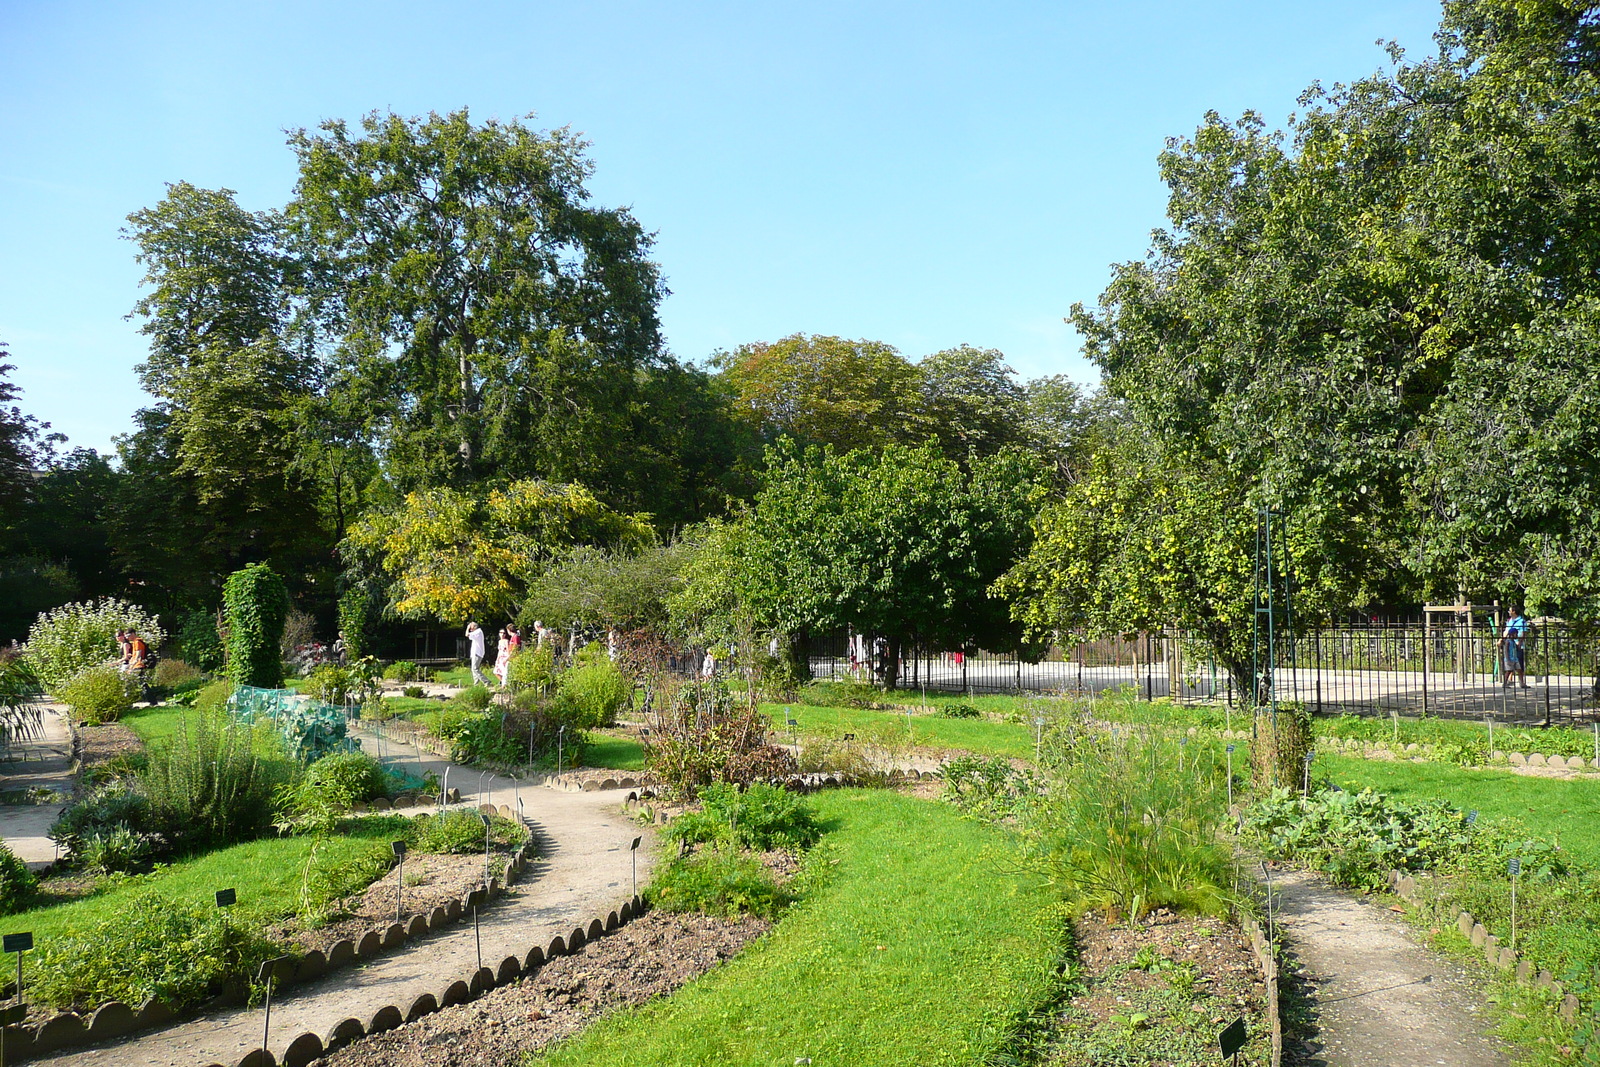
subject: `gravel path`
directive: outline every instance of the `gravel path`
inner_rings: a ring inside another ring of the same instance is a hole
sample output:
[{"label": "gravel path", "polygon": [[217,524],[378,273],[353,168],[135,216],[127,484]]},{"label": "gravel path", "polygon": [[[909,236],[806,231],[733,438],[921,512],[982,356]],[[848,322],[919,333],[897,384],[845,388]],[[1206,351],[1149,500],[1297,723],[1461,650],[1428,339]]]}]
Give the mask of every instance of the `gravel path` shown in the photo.
[{"label": "gravel path", "polygon": [[1332,888],[1316,874],[1286,871],[1273,876],[1274,901],[1280,928],[1291,957],[1299,963],[1314,1021],[1306,1053],[1285,1059],[1302,1067],[1416,1067],[1433,1064],[1448,1067],[1506,1067],[1511,1062],[1498,1043],[1486,1035],[1487,1021],[1463,969],[1417,944],[1408,928],[1392,915]]},{"label": "gravel path", "polygon": [[[17,758],[0,763],[0,790],[23,790],[36,787],[52,789],[69,796],[74,789],[73,758],[73,741],[63,705],[42,705],[42,733],[19,743],[14,754]],[[48,831],[66,804],[0,805],[0,839],[31,868],[38,869],[50,865],[57,857],[56,843],[48,837]]]},{"label": "gravel path", "polygon": [[[465,799],[510,804],[519,796],[539,847],[539,859],[481,919],[482,957],[485,966],[496,967],[505,956],[518,956],[615,909],[633,894],[628,844],[635,835],[646,837],[638,856],[640,885],[647,879],[655,856],[653,838],[619,811],[624,791],[572,793],[525,786],[451,765],[451,786],[460,788]],[[454,980],[469,980],[479,964],[473,926],[470,920],[413,942],[396,952],[290,989],[273,1000],[270,1048],[279,1058],[295,1037],[306,1030],[323,1036],[345,1018],[369,1019],[385,1004],[407,1005],[425,992],[439,998]],[[34,1063],[102,1067],[197,1067],[212,1063],[233,1064],[262,1041],[262,1011],[226,1009],[95,1049],[77,1050]],[[385,755],[414,769],[420,754],[388,741]],[[421,753],[423,768],[443,774],[445,762]]]}]

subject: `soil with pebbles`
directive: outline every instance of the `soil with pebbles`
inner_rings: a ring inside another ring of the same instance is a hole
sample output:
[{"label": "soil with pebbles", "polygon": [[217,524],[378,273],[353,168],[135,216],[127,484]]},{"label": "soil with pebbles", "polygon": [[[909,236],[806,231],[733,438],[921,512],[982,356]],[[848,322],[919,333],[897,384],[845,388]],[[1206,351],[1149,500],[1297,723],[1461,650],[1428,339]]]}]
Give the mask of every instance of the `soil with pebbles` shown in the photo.
[{"label": "soil with pebbles", "polygon": [[1216,1062],[1216,1034],[1236,1018],[1243,1017],[1252,1036],[1242,1062],[1265,1063],[1270,1057],[1265,1016],[1265,990],[1259,965],[1243,932],[1225,921],[1177,915],[1162,908],[1134,927],[1086,917],[1074,923],[1080,985],[1054,1017],[1042,1061],[1051,1064],[1207,1064]]},{"label": "soil with pebbles", "polygon": [[130,727],[120,723],[107,723],[99,726],[78,725],[77,729],[79,741],[79,753],[82,769],[87,770],[97,765],[106,763],[120,756],[130,756],[144,751],[145,744]]},{"label": "soil with pebbles", "polygon": [[770,928],[770,922],[749,917],[733,920],[696,915],[650,912],[596,941],[586,943],[577,954],[551,959],[528,977],[495,990],[470,1003],[445,1008],[392,1031],[362,1039],[316,1062],[329,1067],[500,1067],[518,1062],[521,1055],[572,1035],[610,1011],[641,1004],[676,989],[733,956]]},{"label": "soil with pebbles", "polygon": [[[331,908],[337,919],[314,929],[303,929],[293,919],[265,928],[264,935],[306,953],[314,948],[326,952],[331,944],[346,938],[359,942],[368,930],[385,928],[396,921],[396,881],[399,868],[394,868],[363,891],[335,903]],[[429,915],[435,907],[445,906],[453,899],[458,901],[484,883],[484,865],[482,855],[429,854],[412,852],[407,855],[404,866],[405,885],[401,894],[402,922],[409,922],[413,915]],[[503,853],[493,857],[490,870],[493,877],[504,877],[506,858]]]}]

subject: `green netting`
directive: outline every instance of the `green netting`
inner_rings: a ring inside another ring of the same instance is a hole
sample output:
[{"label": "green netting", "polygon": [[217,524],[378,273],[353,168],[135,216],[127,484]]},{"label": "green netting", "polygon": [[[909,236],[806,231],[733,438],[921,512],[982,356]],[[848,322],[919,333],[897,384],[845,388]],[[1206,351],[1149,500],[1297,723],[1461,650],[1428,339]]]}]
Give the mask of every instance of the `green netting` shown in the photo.
[{"label": "green netting", "polygon": [[345,709],[314,700],[293,691],[237,686],[229,702],[229,714],[236,722],[253,723],[264,718],[274,722],[284,738],[289,751],[307,764],[332,753],[355,750],[360,746],[347,737],[347,714]]}]

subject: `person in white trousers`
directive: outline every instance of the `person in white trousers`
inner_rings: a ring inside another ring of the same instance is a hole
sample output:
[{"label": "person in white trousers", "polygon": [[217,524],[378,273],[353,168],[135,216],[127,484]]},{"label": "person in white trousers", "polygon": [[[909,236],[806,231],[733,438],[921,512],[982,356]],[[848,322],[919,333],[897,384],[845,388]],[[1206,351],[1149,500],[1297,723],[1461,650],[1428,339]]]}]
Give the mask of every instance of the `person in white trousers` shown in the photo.
[{"label": "person in white trousers", "polygon": [[488,679],[483,673],[481,668],[485,653],[485,641],[483,632],[476,622],[468,621],[466,628],[466,635],[470,643],[470,663],[473,680],[475,684],[488,685]]}]

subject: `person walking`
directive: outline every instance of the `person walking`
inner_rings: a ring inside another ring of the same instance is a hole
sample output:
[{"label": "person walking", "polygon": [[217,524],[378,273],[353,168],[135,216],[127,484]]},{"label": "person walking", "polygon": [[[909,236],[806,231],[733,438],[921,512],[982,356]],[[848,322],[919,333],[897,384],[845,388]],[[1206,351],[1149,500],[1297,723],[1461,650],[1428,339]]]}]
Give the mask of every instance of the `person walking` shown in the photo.
[{"label": "person walking", "polygon": [[466,628],[466,636],[469,641],[469,659],[472,677],[474,684],[487,685],[489,680],[483,673],[481,668],[485,653],[485,640],[482,630],[475,621],[468,621]]},{"label": "person walking", "polygon": [[498,650],[493,672],[499,682],[503,689],[507,682],[509,663],[512,651],[512,643],[507,629],[503,628],[498,633]]},{"label": "person walking", "polygon": [[1526,641],[1531,627],[1520,606],[1513,606],[1500,642],[1502,663],[1504,672],[1503,687],[1512,687],[1514,675],[1523,689],[1530,689],[1526,677]]}]

